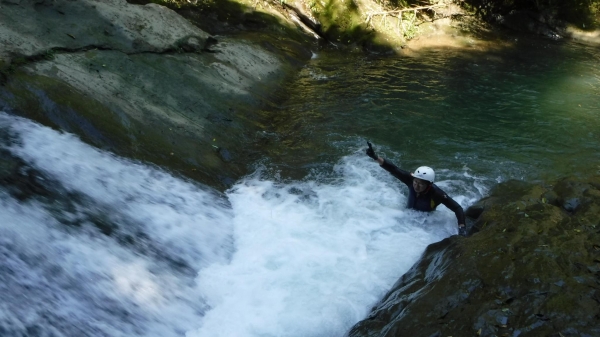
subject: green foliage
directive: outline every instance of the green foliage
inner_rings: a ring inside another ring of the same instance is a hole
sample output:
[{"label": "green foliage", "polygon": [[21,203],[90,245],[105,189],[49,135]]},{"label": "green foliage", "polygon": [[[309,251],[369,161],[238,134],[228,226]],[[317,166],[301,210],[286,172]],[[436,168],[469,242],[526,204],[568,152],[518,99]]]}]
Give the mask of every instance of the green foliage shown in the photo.
[{"label": "green foliage", "polygon": [[[229,27],[244,25],[251,30],[264,30],[296,38],[303,39],[302,34],[294,25],[281,21],[277,16],[271,15],[258,9],[278,9],[292,1],[289,0],[135,0],[127,1],[140,4],[154,3],[166,6],[177,11],[205,31],[215,35],[221,31],[212,31],[217,27],[223,27],[217,22],[227,22]],[[347,44],[355,43],[360,44],[372,40],[374,32],[368,28],[355,0],[303,0],[307,7],[316,18],[320,24],[319,34],[331,41]],[[396,8],[400,5],[405,6],[415,6],[419,4],[418,0],[369,0],[384,3],[391,8]],[[410,36],[414,36],[417,32],[417,26],[407,21],[405,29]]]},{"label": "green foliage", "polygon": [[551,19],[556,19],[565,21],[576,25],[581,28],[591,28],[598,27],[600,11],[600,1],[596,0],[503,0],[499,1],[495,0],[465,0],[463,4],[468,8],[472,9],[480,16],[484,18],[489,18],[496,14],[505,15],[514,10],[526,10],[540,13]]},{"label": "green foliage", "polygon": [[320,12],[320,10],[318,4],[316,0],[312,0],[309,4],[309,7],[312,13],[313,12],[315,14],[319,14]]},{"label": "green foliage", "polygon": [[417,24],[416,26],[417,15],[414,11],[402,12],[402,32],[405,39],[409,40],[415,38],[419,31]]},{"label": "green foliage", "polygon": [[330,40],[345,43],[355,42],[364,32],[364,28],[360,25],[365,21],[361,17],[356,5],[353,1],[319,0],[322,7],[317,13],[315,13],[322,25],[321,28],[323,34]]}]

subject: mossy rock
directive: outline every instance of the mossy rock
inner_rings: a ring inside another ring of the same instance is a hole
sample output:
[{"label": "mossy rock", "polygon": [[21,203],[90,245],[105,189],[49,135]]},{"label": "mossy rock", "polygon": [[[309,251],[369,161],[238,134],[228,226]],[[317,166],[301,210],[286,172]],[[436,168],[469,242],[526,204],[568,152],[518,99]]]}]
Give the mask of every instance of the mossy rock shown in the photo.
[{"label": "mossy rock", "polygon": [[[565,178],[554,184],[531,184],[520,182],[509,182],[501,184],[491,192],[477,221],[485,221],[489,224],[468,238],[453,236],[429,246],[421,258],[393,287],[364,321],[359,322],[349,333],[350,337],[382,336],[394,337],[405,336],[518,336],[522,337],[584,335],[593,336],[600,335],[600,326],[596,323],[600,313],[598,302],[600,291],[597,286],[600,281],[600,229],[583,221],[582,217],[600,219],[599,194],[593,178],[588,180]],[[570,213],[562,207],[541,201],[540,196],[553,188],[558,196],[568,195],[581,198],[589,198],[588,207]]]}]

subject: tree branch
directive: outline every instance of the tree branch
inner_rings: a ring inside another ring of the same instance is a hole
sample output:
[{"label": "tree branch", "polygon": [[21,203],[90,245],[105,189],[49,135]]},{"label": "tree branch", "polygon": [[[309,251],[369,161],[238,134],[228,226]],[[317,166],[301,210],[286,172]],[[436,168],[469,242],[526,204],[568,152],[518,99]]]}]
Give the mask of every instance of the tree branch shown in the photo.
[{"label": "tree branch", "polygon": [[371,12],[367,12],[367,17],[365,23],[369,23],[371,20],[373,16],[384,16],[384,19],[387,15],[394,16],[393,14],[397,14],[395,16],[401,17],[400,16],[400,14],[404,12],[412,11],[416,12],[422,10],[427,10],[432,9],[436,7],[442,7],[447,5],[445,4],[437,4],[433,5],[407,8],[395,10],[385,11]]}]

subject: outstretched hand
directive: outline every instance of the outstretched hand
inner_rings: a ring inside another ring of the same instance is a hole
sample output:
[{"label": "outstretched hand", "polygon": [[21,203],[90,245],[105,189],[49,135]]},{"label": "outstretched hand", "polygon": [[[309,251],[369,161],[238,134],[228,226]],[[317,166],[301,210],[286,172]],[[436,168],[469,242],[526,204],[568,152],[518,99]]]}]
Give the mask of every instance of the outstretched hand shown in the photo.
[{"label": "outstretched hand", "polygon": [[368,141],[367,140],[368,148],[366,151],[366,154],[370,157],[375,160],[378,160],[378,156],[375,153],[374,149],[372,148],[372,144]]}]

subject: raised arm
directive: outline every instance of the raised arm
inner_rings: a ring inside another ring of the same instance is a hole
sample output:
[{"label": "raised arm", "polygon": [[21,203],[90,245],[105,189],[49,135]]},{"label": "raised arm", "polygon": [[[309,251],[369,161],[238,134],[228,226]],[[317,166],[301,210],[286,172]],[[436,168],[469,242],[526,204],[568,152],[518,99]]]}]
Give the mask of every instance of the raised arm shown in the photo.
[{"label": "raised arm", "polygon": [[406,171],[399,168],[390,162],[376,155],[371,143],[367,141],[368,147],[366,154],[372,158],[379,163],[380,166],[407,185],[410,185],[412,182],[412,177],[410,173]]},{"label": "raised arm", "polygon": [[407,185],[411,185],[412,183],[413,178],[410,172],[403,170],[399,168],[395,165],[388,161],[382,158],[380,164],[382,168],[389,172],[395,177],[400,180],[405,184]]}]

